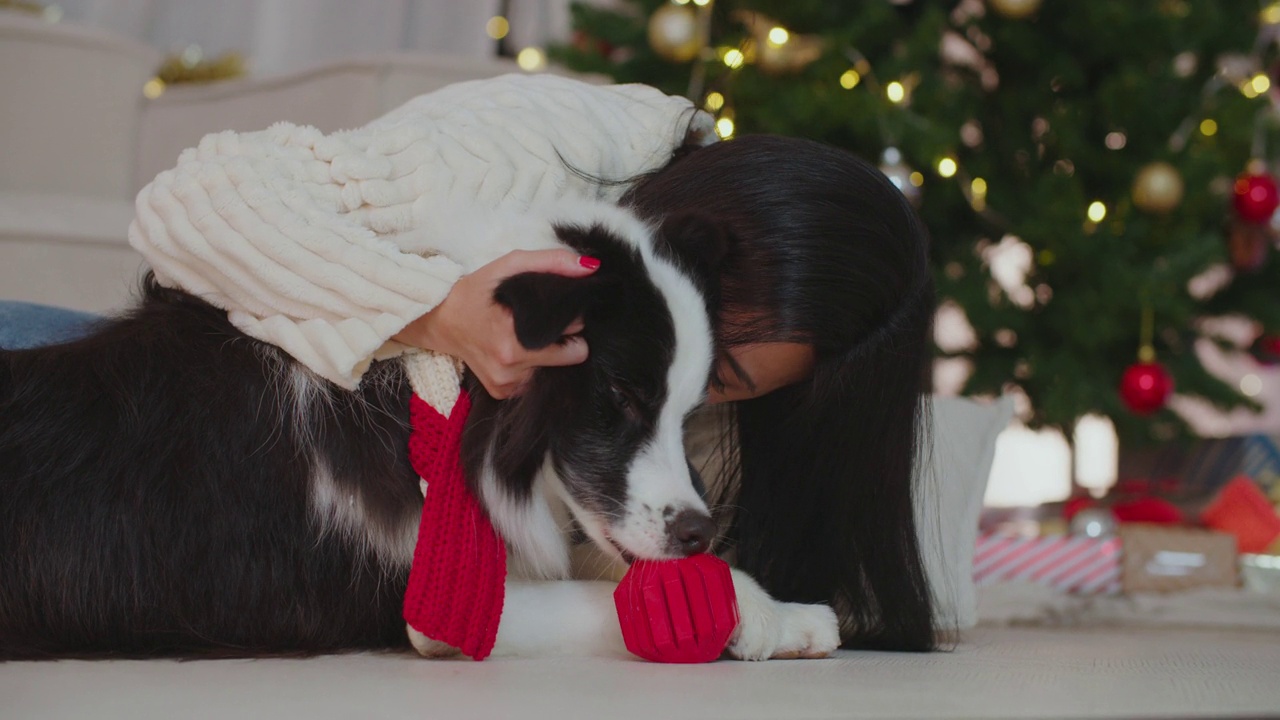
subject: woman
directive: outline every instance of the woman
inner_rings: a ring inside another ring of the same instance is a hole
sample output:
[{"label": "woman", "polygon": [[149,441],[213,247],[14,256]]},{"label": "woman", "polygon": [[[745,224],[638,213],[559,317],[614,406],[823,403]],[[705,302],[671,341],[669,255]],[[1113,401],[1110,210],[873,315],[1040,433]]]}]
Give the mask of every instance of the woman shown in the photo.
[{"label": "woman", "polygon": [[794,138],[745,136],[697,150],[638,183],[623,200],[648,217],[695,209],[727,224],[736,238],[721,272],[721,324],[716,333],[724,354],[711,402],[734,400],[728,419],[728,461],[715,499],[733,515],[723,542],[735,554],[736,565],[755,576],[778,600],[833,603],[846,646],[925,651],[935,646],[930,590],[923,572],[913,516],[913,468],[919,443],[930,353],[928,339],[935,303],[924,228],[900,192],[879,171],[841,150]]},{"label": "woman", "polygon": [[[841,151],[794,139],[754,137],[703,147],[710,122],[685,102],[642,88],[600,88],[543,76],[470,83],[424,97],[361,131],[335,138],[287,127],[240,139],[212,136],[141,193],[131,239],[162,278],[227,309],[240,330],[281,347],[323,376],[350,388],[372,361],[417,347],[461,358],[497,398],[512,395],[536,367],[581,362],[589,351],[570,327],[563,345],[528,353],[515,341],[509,314],[490,300],[497,281],[521,271],[590,274],[594,263],[564,251],[512,254],[460,279],[444,258],[405,256],[379,240],[403,227],[404,207],[456,191],[483,195],[495,173],[514,177],[492,203],[533,202],[542,193],[616,195],[646,218],[691,208],[727,226],[735,237],[722,272],[719,341],[724,354],[709,398],[732,406],[711,416],[720,437],[710,466],[714,500],[730,511],[721,548],[780,600],[834,604],[846,646],[925,651],[935,645],[929,590],[921,565],[912,509],[913,466],[919,435],[933,298],[923,229],[899,192],[873,168]],[[439,164],[451,162],[445,141],[474,145],[532,125],[535,134],[440,177]],[[334,293],[333,274],[346,272],[362,293]],[[588,176],[641,177],[628,186],[585,181]],[[323,237],[300,237],[298,227],[333,230]],[[247,208],[270,225],[266,231],[244,219]],[[264,167],[273,174],[269,193],[256,174]],[[563,107],[573,107],[574,128],[563,128]],[[729,184],[737,188],[730,201],[715,191]]]}]

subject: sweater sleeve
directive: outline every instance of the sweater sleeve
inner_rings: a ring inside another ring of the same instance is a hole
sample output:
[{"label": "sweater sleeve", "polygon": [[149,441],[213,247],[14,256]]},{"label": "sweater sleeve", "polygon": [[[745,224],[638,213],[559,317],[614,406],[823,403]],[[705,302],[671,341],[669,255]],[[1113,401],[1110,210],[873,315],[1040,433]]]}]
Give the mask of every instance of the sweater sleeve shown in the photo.
[{"label": "sweater sleeve", "polygon": [[250,336],[278,346],[316,373],[344,387],[354,388],[371,362],[406,350],[389,338],[442,301],[462,270],[446,256],[405,253],[390,239],[413,228],[412,203],[421,197],[521,210],[539,202],[575,195],[615,199],[625,186],[619,182],[662,166],[681,143],[713,140],[711,120],[688,102],[643,86],[596,86],[549,75],[515,75],[454,85],[416,99],[362,128],[327,135],[313,128],[282,123],[260,132],[211,134],[180,156],[176,167],[159,175],[139,193],[129,237],[163,284],[184,289],[227,311],[233,324]]}]

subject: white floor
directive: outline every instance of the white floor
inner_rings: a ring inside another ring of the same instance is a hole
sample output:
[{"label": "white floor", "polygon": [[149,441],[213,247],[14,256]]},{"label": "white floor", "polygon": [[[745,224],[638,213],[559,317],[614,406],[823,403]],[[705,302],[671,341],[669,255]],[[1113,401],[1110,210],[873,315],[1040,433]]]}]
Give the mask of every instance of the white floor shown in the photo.
[{"label": "white floor", "polygon": [[425,661],[406,655],[351,655],[299,660],[9,663],[0,667],[0,718],[44,719],[247,718],[450,718],[699,718],[1007,718],[1256,716],[1280,714],[1280,633],[1189,629],[1044,629],[991,627],[974,630],[954,652],[925,656],[844,652],[834,659],[749,664],[723,661],[704,666],[666,666],[613,658],[568,658],[535,660]]}]

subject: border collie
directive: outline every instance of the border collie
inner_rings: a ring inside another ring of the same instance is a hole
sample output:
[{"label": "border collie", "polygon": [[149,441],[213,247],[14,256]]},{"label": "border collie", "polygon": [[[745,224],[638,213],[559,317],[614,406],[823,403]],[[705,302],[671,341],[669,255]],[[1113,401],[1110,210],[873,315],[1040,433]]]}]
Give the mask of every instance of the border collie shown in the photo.
[{"label": "border collie", "polygon": [[[400,360],[375,363],[355,392],[324,382],[277,348],[244,336],[215,306],[146,278],[139,305],[73,343],[0,353],[0,659],[78,656],[250,656],[406,646],[402,604],[423,498],[407,456],[409,383]],[[500,283],[494,298],[512,311],[519,340],[531,349],[556,342],[572,319],[582,316],[591,357],[579,366],[540,369],[518,398],[497,402],[468,376],[473,405],[463,436],[463,462],[469,484],[509,547],[510,571],[496,654],[620,650],[608,582],[568,581],[570,544],[582,535],[616,561],[678,557],[708,550],[716,529],[681,445],[684,421],[703,399],[713,360],[714,270],[727,239],[706,221],[686,215],[651,228],[624,210],[598,202],[574,201],[523,214],[465,213],[456,208],[415,208],[426,231],[395,238],[406,251],[440,250],[472,270],[510,250],[564,247],[602,259],[601,269],[585,279],[526,273]],[[827,606],[775,603],[750,577],[735,571],[742,620],[728,651],[744,659],[826,655],[839,644],[835,615]],[[441,647],[410,631],[408,637],[423,655],[441,654]]]}]

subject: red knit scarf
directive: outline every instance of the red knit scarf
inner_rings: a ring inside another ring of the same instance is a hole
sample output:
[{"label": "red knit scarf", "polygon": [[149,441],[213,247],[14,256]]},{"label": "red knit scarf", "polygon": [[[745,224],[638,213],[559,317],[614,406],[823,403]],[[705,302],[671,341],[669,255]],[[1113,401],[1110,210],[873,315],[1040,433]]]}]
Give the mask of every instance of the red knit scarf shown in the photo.
[{"label": "red knit scarf", "polygon": [[480,661],[493,650],[503,606],[506,559],[505,544],[467,486],[462,470],[460,447],[462,432],[471,406],[469,395],[462,389],[448,418],[414,394],[410,400],[411,433],[408,453],[413,468],[427,484],[418,537],[404,602],[404,616],[409,625],[429,638],[445,643]]}]

